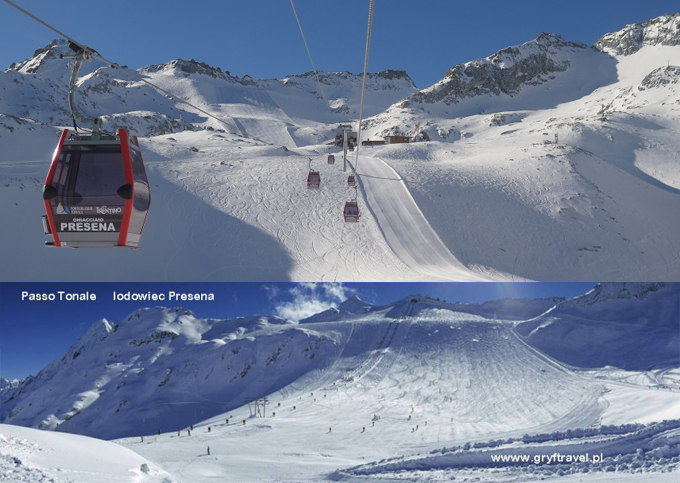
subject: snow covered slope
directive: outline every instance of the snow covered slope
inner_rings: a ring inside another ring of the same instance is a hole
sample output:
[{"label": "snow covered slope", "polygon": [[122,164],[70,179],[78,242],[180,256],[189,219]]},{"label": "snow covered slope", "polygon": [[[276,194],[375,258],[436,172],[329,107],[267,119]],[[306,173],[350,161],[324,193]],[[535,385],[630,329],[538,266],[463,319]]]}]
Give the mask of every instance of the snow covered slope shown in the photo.
[{"label": "snow covered slope", "polygon": [[55,482],[90,483],[94,482],[109,483],[169,483],[174,480],[161,468],[120,445],[82,436],[37,430],[2,424],[0,428],[0,480],[10,482]]},{"label": "snow covered slope", "polygon": [[[590,430],[561,432],[532,436],[526,435],[520,439],[495,440],[433,451],[429,454],[393,458],[340,471],[334,477],[347,481],[395,481],[389,478],[410,481],[445,481],[452,480],[465,482],[486,481],[543,481],[549,478],[563,477],[573,475],[574,479],[560,478],[556,481],[639,481],[672,482],[680,475],[676,464],[680,451],[677,443],[680,439],[680,419],[645,426],[631,425]],[[605,472],[616,472],[616,477],[607,476]]]},{"label": "snow covered slope", "polygon": [[[404,181],[418,206],[453,255],[466,266],[479,265],[531,279],[546,280],[676,280],[679,272],[680,227],[680,175],[676,134],[680,126],[677,75],[680,58],[678,14],[627,28],[604,38],[628,39],[628,31],[644,32],[644,40],[619,55],[567,42],[555,35],[542,34],[536,40],[451,69],[442,81],[413,95],[366,121],[369,138],[389,134],[409,134],[417,122],[431,142],[370,148],[364,151],[393,167]],[[657,36],[658,25],[671,26]]]},{"label": "snow covered slope", "polygon": [[247,398],[260,397],[278,390],[310,370],[310,359],[315,359],[311,367],[324,364],[338,347],[333,333],[321,334],[274,317],[259,317],[222,321],[196,319],[184,309],[141,309],[115,325],[104,319],[96,323],[59,359],[6,395],[0,410],[0,417],[5,422],[53,430],[62,430],[106,438],[173,430],[245,403]]},{"label": "snow covered slope", "polygon": [[621,369],[642,371],[667,367],[680,367],[680,283],[605,284],[599,284],[588,294],[562,303],[550,312],[518,325],[516,330],[534,347],[565,363],[584,368],[615,366]]}]

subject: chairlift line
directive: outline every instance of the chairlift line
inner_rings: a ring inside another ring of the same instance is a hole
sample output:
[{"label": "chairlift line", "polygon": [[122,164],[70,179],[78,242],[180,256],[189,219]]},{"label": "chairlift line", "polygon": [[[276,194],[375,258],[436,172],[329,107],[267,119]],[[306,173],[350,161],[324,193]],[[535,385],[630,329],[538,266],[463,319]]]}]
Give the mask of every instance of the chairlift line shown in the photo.
[{"label": "chairlift line", "polygon": [[[366,84],[368,63],[374,6],[374,0],[370,0],[367,33],[365,54],[361,93],[359,125],[357,131],[355,162],[352,172],[347,179],[347,185],[354,188],[355,194],[352,200],[345,203],[343,210],[343,217],[345,222],[358,223],[360,216],[360,212],[358,202],[358,184],[357,180],[358,174],[359,148],[361,144],[361,135]],[[354,151],[354,147],[350,142],[348,147],[350,151]]]}]

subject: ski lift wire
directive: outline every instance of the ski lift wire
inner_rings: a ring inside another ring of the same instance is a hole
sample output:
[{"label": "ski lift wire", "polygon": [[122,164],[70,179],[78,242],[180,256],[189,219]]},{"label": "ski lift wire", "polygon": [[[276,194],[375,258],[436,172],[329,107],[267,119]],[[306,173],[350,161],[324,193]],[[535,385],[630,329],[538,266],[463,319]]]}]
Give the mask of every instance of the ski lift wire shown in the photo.
[{"label": "ski lift wire", "polygon": [[[94,50],[80,43],[47,23],[16,4],[9,0],[2,0],[6,3],[20,11],[48,28],[72,43],[104,61],[111,67],[122,71],[148,85],[162,93],[177,101],[187,105],[229,127],[232,127],[223,120],[183,99],[160,87],[155,85],[138,74],[114,62],[107,59]],[[246,131],[242,131],[242,134],[247,135]]]},{"label": "ski lift wire", "polygon": [[370,0],[368,22],[366,44],[364,65],[361,96],[359,124],[357,134],[357,143],[355,157],[355,162],[354,171],[357,172],[358,168],[359,153],[361,142],[361,134],[363,117],[363,113],[365,93],[369,52],[372,28],[372,24],[374,7],[374,0]]},{"label": "ski lift wire", "polygon": [[327,108],[331,111],[330,105],[325,95],[319,76],[318,72],[313,61],[309,47],[307,42],[296,10],[294,5],[293,0],[290,0],[291,5],[302,37],[307,53],[315,74],[316,80]]}]

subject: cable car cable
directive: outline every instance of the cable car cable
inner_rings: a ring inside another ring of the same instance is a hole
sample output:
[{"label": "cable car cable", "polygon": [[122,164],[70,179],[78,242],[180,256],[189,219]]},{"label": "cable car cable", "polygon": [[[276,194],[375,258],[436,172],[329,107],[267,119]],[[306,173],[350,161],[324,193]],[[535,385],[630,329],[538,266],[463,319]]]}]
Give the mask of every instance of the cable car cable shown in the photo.
[{"label": "cable car cable", "polygon": [[[77,46],[106,62],[111,67],[120,70],[137,79],[177,101],[187,105],[227,126],[231,127],[225,121],[210,113],[177,96],[145,79],[138,74],[123,67],[118,64],[107,59],[94,50],[80,43],[42,20],[11,1],[9,0],[2,0],[6,3],[27,15]],[[244,137],[248,135],[242,130]]]},{"label": "cable car cable", "polygon": [[359,151],[361,143],[361,135],[363,116],[364,101],[366,84],[368,61],[372,27],[372,23],[374,7],[374,0],[370,0],[368,22],[365,55],[363,75],[360,108],[360,114],[359,125],[357,135],[357,144],[355,158],[355,168],[354,166],[355,173],[358,169]]},{"label": "cable car cable", "polygon": [[316,77],[316,80],[327,107],[331,113],[332,112],[328,101],[323,90],[323,88],[319,78],[318,72],[312,59],[311,53],[307,42],[297,13],[294,5],[293,0],[290,0],[291,5],[299,28],[306,49],[312,66]]}]

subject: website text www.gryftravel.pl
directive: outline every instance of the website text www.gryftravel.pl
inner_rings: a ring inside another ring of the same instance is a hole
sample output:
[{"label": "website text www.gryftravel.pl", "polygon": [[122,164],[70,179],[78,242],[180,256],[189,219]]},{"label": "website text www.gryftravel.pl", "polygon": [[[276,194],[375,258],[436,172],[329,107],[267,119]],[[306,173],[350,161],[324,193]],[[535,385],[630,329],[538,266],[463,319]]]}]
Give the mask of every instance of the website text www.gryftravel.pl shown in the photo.
[{"label": "website text www.gryftravel.pl", "polygon": [[603,454],[597,454],[591,455],[588,453],[571,455],[571,454],[554,453],[549,455],[545,454],[537,454],[533,455],[525,454],[501,454],[491,455],[491,459],[493,463],[515,463],[544,464],[581,463],[599,463],[603,461]]}]

